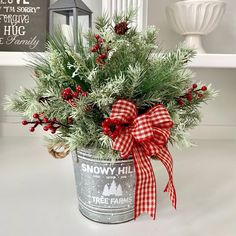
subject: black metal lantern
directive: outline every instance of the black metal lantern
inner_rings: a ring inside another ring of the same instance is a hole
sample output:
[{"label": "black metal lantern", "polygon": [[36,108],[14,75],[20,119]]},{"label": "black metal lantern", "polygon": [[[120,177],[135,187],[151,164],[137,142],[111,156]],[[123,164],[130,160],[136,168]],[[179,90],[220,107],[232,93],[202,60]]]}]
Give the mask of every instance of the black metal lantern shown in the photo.
[{"label": "black metal lantern", "polygon": [[49,13],[50,17],[49,22],[49,34],[53,34],[55,26],[58,27],[59,24],[63,24],[63,23],[71,27],[73,35],[73,44],[76,51],[76,47],[78,42],[78,35],[79,17],[86,17],[87,19],[88,25],[90,29],[92,26],[92,11],[80,0],[58,0],[49,7]]}]

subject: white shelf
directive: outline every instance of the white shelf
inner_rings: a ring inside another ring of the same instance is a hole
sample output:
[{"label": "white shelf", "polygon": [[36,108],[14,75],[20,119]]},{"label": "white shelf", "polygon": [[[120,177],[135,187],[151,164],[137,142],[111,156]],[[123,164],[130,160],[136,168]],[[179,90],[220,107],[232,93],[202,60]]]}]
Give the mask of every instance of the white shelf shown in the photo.
[{"label": "white shelf", "polygon": [[236,54],[197,54],[196,56],[189,65],[190,68],[236,68]]},{"label": "white shelf", "polygon": [[[236,68],[236,54],[197,54],[196,56],[189,65],[190,68]],[[30,55],[32,55],[32,53],[20,52],[0,52],[0,66],[25,66],[29,63]]]},{"label": "white shelf", "polygon": [[26,66],[28,65],[32,55],[37,53],[20,52],[0,52],[0,66]]}]

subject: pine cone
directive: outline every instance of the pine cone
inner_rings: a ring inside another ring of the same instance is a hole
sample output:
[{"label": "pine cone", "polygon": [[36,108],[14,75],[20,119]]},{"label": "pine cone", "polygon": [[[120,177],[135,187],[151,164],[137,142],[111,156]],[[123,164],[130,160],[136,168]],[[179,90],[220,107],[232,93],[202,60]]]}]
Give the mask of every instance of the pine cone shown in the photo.
[{"label": "pine cone", "polygon": [[128,27],[128,23],[126,22],[121,22],[117,24],[116,24],[114,28],[116,34],[120,35],[124,35],[129,29]]}]

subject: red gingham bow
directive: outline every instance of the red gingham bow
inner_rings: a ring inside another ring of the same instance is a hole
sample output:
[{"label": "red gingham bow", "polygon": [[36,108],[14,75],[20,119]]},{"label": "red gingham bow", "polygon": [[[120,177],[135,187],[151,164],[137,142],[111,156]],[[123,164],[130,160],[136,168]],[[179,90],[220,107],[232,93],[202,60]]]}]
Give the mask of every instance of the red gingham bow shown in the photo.
[{"label": "red gingham bow", "polygon": [[169,180],[164,191],[169,192],[172,204],[176,209],[176,194],[173,182],[172,169],[173,171],[173,161],[171,155],[167,149],[166,144],[170,135],[170,129],[173,125],[173,123],[166,108],[162,105],[157,105],[152,108],[145,114],[138,116],[136,106],[132,103],[126,100],[119,100],[113,105],[111,114],[109,118],[111,120],[118,120],[121,125],[127,124],[113,141],[113,149],[119,151],[122,158],[127,158],[131,155],[133,156],[136,175],[135,202],[134,218],[137,218],[141,213],[146,212],[154,219],[156,214],[156,186],[154,173],[151,165],[150,158],[152,156],[157,156],[164,165],[169,175]]}]

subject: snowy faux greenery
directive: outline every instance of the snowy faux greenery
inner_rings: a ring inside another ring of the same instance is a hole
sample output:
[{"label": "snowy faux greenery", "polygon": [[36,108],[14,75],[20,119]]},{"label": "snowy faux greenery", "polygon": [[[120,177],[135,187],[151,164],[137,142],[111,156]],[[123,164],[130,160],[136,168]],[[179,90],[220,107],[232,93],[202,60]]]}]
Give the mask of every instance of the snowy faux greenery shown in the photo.
[{"label": "snowy faux greenery", "polygon": [[192,84],[192,72],[185,67],[195,54],[193,50],[181,45],[171,52],[161,52],[156,43],[157,31],[152,26],[143,33],[138,32],[131,24],[133,15],[131,11],[128,15],[114,16],[112,20],[104,16],[97,19],[96,26],[96,32],[90,32],[86,35],[80,34],[76,51],[68,45],[64,37],[59,33],[49,40],[46,57],[37,56],[31,65],[34,71],[34,79],[37,86],[33,89],[22,89],[13,96],[7,98],[7,109],[21,113],[24,118],[23,125],[31,124],[30,131],[34,132],[36,127],[41,125],[44,130],[52,133],[47,139],[49,145],[64,144],[73,150],[79,147],[92,147],[107,150],[111,149],[111,138],[104,134],[101,124],[110,114],[112,106],[116,100],[121,98],[132,101],[137,107],[140,115],[156,104],[162,103],[168,110],[174,123],[169,142],[178,144],[186,142],[186,132],[199,124],[200,118],[199,106],[214,97],[215,93],[210,86],[198,84]]}]

